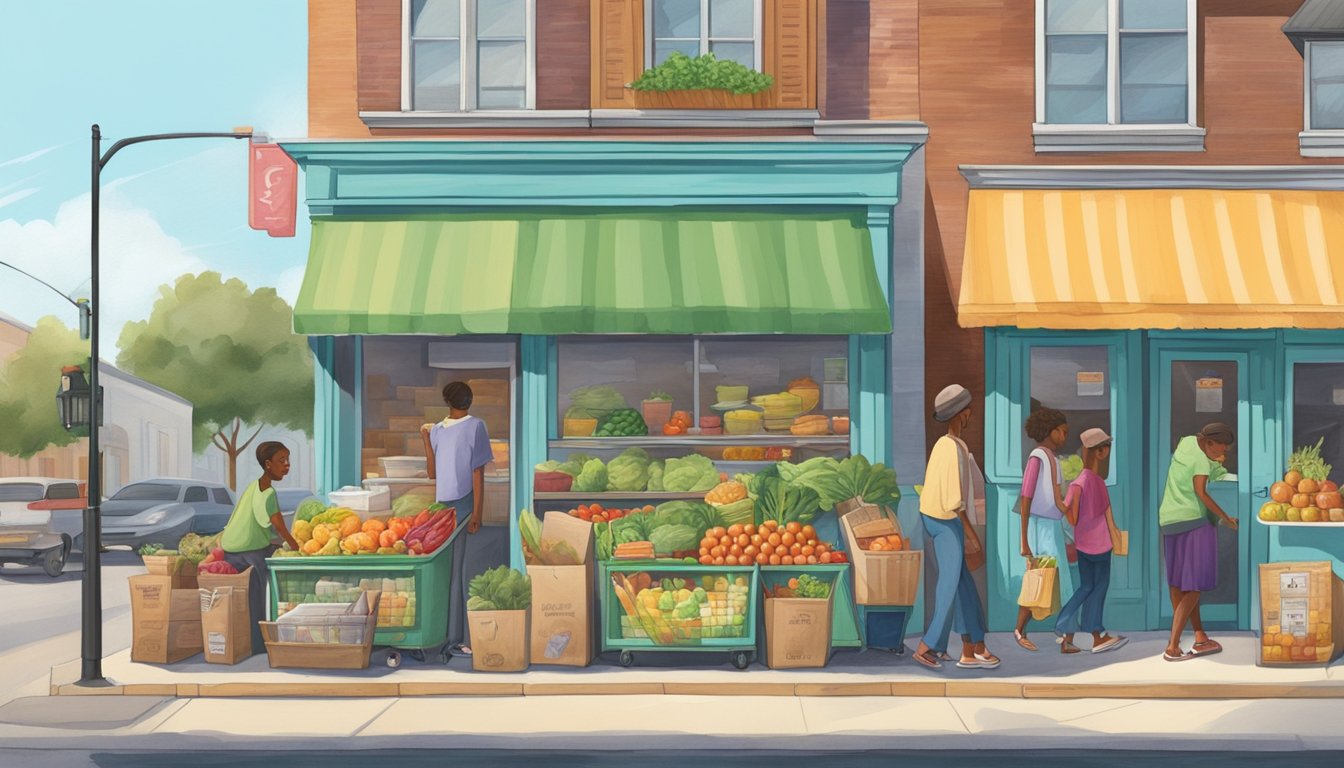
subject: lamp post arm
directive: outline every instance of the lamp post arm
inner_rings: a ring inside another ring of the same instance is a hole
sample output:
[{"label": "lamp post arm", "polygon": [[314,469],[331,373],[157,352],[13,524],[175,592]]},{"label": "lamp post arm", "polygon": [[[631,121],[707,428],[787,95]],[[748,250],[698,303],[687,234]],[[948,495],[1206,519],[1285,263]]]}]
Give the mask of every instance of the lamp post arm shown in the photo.
[{"label": "lamp post arm", "polygon": [[100,172],[115,154],[123,148],[135,144],[155,141],[200,138],[219,138],[250,139],[254,134],[250,131],[236,131],[232,132],[201,132],[169,133],[137,136],[125,138],[114,143],[98,160],[97,168]]},{"label": "lamp post arm", "polygon": [[77,301],[71,299],[57,288],[37,277],[31,273],[10,263],[0,260],[0,266],[5,266],[30,278],[48,288],[59,296],[65,301],[78,309],[82,309]]}]

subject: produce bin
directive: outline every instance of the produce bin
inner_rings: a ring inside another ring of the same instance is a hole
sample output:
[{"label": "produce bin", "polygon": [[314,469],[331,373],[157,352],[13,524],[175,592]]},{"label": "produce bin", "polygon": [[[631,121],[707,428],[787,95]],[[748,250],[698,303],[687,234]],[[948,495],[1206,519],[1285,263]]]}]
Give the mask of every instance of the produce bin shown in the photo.
[{"label": "produce bin", "polygon": [[849,563],[839,564],[823,564],[799,566],[760,566],[762,586],[769,588],[805,573],[832,584],[834,600],[831,641],[832,647],[846,647],[857,648],[863,645],[858,614],[850,584],[851,575]]},{"label": "produce bin", "polygon": [[[633,665],[636,651],[714,652],[728,653],[735,667],[744,670],[755,656],[760,596],[759,573],[755,566],[706,566],[653,561],[601,562],[600,566],[601,650],[619,650],[622,666]],[[670,586],[673,598],[660,603]],[[682,580],[682,586],[677,587],[674,580]]]},{"label": "produce bin", "polygon": [[[464,526],[457,526],[446,541],[430,555],[352,555],[267,558],[270,574],[270,615],[273,620],[292,608],[305,603],[353,602],[362,591],[381,591],[373,644],[391,649],[386,660],[390,667],[400,666],[400,650],[411,650],[417,659],[423,659],[424,651],[442,647],[446,639],[449,601],[451,597],[452,549],[456,536],[464,535]],[[447,649],[441,649],[441,661],[448,661]]]}]

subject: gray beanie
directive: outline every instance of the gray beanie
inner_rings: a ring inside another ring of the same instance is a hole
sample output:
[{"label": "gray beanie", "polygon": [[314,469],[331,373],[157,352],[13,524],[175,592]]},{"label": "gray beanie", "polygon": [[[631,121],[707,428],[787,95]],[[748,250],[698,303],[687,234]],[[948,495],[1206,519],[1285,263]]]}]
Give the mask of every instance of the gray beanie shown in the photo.
[{"label": "gray beanie", "polygon": [[934,419],[939,422],[947,422],[962,411],[969,407],[972,401],[972,395],[964,386],[953,384],[940,391],[934,400]]}]

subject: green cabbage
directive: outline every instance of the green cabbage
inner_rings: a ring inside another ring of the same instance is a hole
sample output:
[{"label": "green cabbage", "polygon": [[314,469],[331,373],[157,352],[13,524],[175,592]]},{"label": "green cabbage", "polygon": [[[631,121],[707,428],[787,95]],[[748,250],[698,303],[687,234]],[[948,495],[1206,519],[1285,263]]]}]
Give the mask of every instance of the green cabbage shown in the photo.
[{"label": "green cabbage", "polygon": [[696,549],[700,539],[701,533],[687,525],[681,524],[665,525],[655,528],[650,534],[650,540],[654,546],[655,554],[668,554]]},{"label": "green cabbage", "polygon": [[535,465],[535,472],[560,472],[575,477],[582,471],[582,464],[571,459],[564,462],[560,462],[555,460],[549,460]]},{"label": "green cabbage", "polygon": [[294,520],[310,521],[315,516],[322,513],[326,510],[326,506],[320,499],[314,498],[307,498],[300,502],[296,509]]},{"label": "green cabbage", "polygon": [[580,473],[575,477],[572,487],[573,492],[602,492],[606,490],[608,485],[608,471],[600,459],[591,459],[584,464]]},{"label": "green cabbage", "polygon": [[399,517],[414,516],[426,509],[437,501],[431,496],[408,494],[400,497],[393,502],[391,508],[393,516]]},{"label": "green cabbage", "polygon": [[647,451],[633,446],[619,455],[607,465],[608,489],[616,491],[643,491],[647,488],[650,459]]},{"label": "green cabbage", "polygon": [[650,463],[648,469],[648,481],[645,489],[652,492],[659,492],[664,490],[663,479],[665,468],[665,463],[661,460],[655,460]]},{"label": "green cabbage", "polygon": [[698,453],[677,459],[670,459],[666,461],[663,479],[663,485],[666,491],[678,492],[707,491],[715,487],[719,481],[719,473],[712,461]]}]

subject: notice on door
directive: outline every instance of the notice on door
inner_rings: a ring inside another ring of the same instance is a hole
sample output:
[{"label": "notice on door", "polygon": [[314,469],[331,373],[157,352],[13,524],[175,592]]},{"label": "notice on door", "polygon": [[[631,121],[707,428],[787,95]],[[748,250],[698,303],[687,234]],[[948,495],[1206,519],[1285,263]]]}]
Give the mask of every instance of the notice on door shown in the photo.
[{"label": "notice on door", "polygon": [[1195,403],[1195,411],[1199,413],[1221,413],[1223,409],[1223,378],[1205,377],[1196,380]]},{"label": "notice on door", "polygon": [[1076,375],[1077,396],[1082,397],[1105,396],[1105,376],[1103,372],[1078,371]]}]

